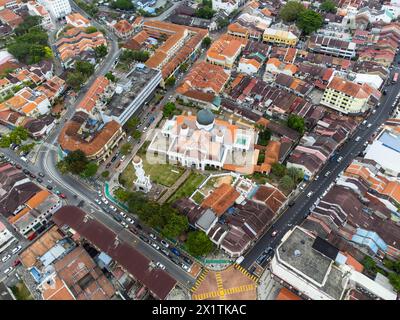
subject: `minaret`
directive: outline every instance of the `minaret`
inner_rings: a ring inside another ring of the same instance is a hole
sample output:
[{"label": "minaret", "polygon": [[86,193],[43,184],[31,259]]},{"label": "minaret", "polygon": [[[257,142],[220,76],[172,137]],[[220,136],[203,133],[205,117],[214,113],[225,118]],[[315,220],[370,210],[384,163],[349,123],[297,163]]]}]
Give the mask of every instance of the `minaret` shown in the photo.
[{"label": "minaret", "polygon": [[141,191],[145,193],[149,192],[152,186],[150,180],[150,176],[146,176],[143,168],[143,164],[142,160],[139,156],[135,156],[132,162],[135,169],[135,171],[137,178],[135,182],[135,184],[137,191]]}]

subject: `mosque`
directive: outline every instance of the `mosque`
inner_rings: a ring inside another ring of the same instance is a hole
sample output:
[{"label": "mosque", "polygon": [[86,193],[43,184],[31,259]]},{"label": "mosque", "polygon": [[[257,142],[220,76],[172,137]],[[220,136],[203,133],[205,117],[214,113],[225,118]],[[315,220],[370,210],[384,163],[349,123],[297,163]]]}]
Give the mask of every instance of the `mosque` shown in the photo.
[{"label": "mosque", "polygon": [[[252,153],[256,135],[254,129],[241,128],[231,122],[215,118],[214,114],[209,109],[204,109],[198,112],[196,116],[190,114],[174,116],[174,118],[165,122],[160,132],[155,134],[149,146],[148,151],[161,155],[165,155],[169,161],[175,161],[179,163],[183,166],[204,170],[207,165],[216,169],[222,169],[226,163],[232,164],[234,158],[241,160],[248,158],[246,153]],[[250,157],[252,163],[254,157]]]}]

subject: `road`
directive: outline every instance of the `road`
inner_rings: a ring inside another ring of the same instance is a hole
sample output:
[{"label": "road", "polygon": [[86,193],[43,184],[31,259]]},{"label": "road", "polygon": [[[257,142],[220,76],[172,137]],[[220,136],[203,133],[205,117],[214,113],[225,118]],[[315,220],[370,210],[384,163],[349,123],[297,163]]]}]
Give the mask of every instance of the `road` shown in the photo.
[{"label": "road", "polygon": [[[364,144],[375,132],[384,121],[389,118],[393,108],[392,105],[396,96],[400,90],[400,81],[394,85],[389,84],[386,88],[387,90],[387,95],[383,95],[380,102],[381,106],[377,108],[375,114],[370,114],[367,121],[372,125],[368,128],[367,125],[360,125],[356,130],[352,137],[351,136],[336,154],[344,158],[340,163],[328,161],[319,174],[320,178],[311,182],[297,198],[294,205],[288,208],[274,224],[273,228],[270,228],[246,254],[241,264],[244,268],[249,269],[260,255],[269,247],[276,248],[284,234],[294,226],[300,224],[305,218],[309,214],[309,210],[322,194],[337,177],[365,147]],[[397,61],[400,60],[397,54],[393,73],[400,70],[397,66]],[[278,232],[276,236],[272,238],[272,232],[276,230]],[[310,191],[314,193],[309,199],[307,195]],[[325,177],[327,171],[331,172],[329,176]],[[355,141],[357,136],[361,137],[359,141]]]}]

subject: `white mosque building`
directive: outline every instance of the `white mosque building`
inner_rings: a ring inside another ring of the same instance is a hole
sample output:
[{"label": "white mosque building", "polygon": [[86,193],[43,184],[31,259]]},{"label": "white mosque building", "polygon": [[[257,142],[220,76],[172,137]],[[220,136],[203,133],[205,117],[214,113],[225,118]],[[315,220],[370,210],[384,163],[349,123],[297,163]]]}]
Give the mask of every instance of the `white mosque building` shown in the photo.
[{"label": "white mosque building", "polygon": [[242,128],[227,121],[216,119],[213,113],[210,110],[204,109],[197,113],[197,117],[191,114],[175,116],[172,120],[167,120],[161,130],[155,134],[147,151],[152,152],[158,155],[165,155],[169,161],[175,161],[184,166],[204,170],[207,165],[221,170],[227,164],[254,166],[253,148],[256,135],[254,130]]}]

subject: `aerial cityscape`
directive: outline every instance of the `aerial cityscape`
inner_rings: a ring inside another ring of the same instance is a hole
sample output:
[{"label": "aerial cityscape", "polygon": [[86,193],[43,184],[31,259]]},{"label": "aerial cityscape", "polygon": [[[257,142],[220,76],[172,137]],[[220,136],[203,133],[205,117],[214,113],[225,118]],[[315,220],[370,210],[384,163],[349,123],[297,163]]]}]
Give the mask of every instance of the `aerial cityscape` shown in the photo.
[{"label": "aerial cityscape", "polygon": [[[400,0],[319,0],[315,1],[197,0],[0,0],[0,300],[111,300],[196,301],[200,303],[223,300],[399,300],[400,283]],[[154,313],[162,314],[162,304]]]}]

